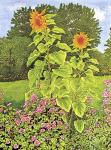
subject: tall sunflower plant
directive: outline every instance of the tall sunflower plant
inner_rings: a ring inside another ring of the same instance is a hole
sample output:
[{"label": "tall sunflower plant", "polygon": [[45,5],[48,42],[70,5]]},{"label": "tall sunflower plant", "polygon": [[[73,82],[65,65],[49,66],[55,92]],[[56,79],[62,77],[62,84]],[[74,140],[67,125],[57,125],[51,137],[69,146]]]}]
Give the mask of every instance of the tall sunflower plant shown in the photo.
[{"label": "tall sunflower plant", "polygon": [[34,34],[33,44],[35,44],[36,49],[31,53],[28,59],[27,66],[33,66],[28,73],[29,84],[30,90],[26,95],[26,101],[34,91],[40,96],[43,97],[52,98],[56,98],[58,106],[59,106],[66,111],[66,116],[63,116],[64,120],[66,120],[69,124],[71,133],[75,129],[81,133],[84,128],[85,121],[82,119],[87,109],[87,105],[86,101],[88,96],[94,96],[94,93],[92,89],[92,85],[94,85],[94,77],[93,72],[96,71],[98,72],[100,70],[96,67],[98,63],[96,59],[90,58],[89,51],[91,51],[90,46],[90,40],[87,34],[83,32],[77,33],[74,37],[72,41],[72,45],[68,46],[67,44],[62,42],[62,36],[66,32],[61,28],[57,27],[54,20],[55,14],[45,14],[45,11],[41,12],[33,11],[31,14],[30,24],[32,28],[32,34]]}]

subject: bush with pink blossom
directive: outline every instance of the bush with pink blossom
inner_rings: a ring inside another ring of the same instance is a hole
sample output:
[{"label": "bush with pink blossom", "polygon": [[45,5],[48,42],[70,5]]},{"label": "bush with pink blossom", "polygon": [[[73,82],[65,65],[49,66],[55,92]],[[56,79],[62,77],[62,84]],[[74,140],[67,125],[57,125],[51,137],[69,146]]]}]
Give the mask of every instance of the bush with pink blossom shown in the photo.
[{"label": "bush with pink blossom", "polygon": [[69,144],[68,131],[68,126],[63,119],[63,113],[65,116],[65,112],[59,108],[56,104],[56,100],[54,99],[40,99],[34,94],[33,94],[30,99],[31,100],[26,101],[24,105],[21,109],[21,110],[14,109],[11,104],[6,106],[1,106],[0,113],[0,149],[4,149],[2,150],[9,149],[15,149],[19,149],[26,150],[24,149],[30,150],[34,150],[38,149],[42,150],[46,149],[47,150],[53,150],[60,149],[58,150],[66,149]]},{"label": "bush with pink blossom", "polygon": [[104,97],[103,103],[103,107],[105,114],[105,119],[108,125],[111,126],[111,80],[106,80],[104,81],[105,87],[105,89],[103,93],[103,99]]}]

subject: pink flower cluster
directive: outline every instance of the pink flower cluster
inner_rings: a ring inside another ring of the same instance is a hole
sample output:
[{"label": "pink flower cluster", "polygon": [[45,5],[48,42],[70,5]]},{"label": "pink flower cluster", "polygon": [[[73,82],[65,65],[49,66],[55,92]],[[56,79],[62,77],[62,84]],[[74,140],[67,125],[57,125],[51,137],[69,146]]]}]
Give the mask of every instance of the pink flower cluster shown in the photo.
[{"label": "pink flower cluster", "polygon": [[38,107],[35,109],[35,113],[42,113],[44,110],[47,104],[47,100],[41,100]]},{"label": "pink flower cluster", "polygon": [[59,120],[55,121],[55,120],[51,123],[43,123],[42,125],[43,129],[51,130],[52,129],[56,129],[58,127],[56,126],[62,127],[63,124],[62,121],[57,121]]},{"label": "pink flower cluster", "polygon": [[104,83],[106,86],[111,86],[111,80],[105,80]]},{"label": "pink flower cluster", "polygon": [[32,136],[31,138],[31,142],[33,142],[36,147],[40,146],[41,142],[40,144],[40,141],[36,139],[36,136]]},{"label": "pink flower cluster", "polygon": [[16,125],[19,126],[20,126],[20,124],[25,122],[30,123],[31,117],[29,115],[25,114],[24,114],[20,116],[21,117],[17,119],[16,117],[14,120]]},{"label": "pink flower cluster", "polygon": [[29,115],[25,114],[27,115],[22,115],[21,118],[21,122],[25,122],[29,123],[31,119]]},{"label": "pink flower cluster", "polygon": [[36,94],[32,94],[29,100],[25,101],[25,105],[24,103],[23,108],[25,108],[32,105],[38,100],[38,96]]},{"label": "pink flower cluster", "polygon": [[106,87],[103,93],[104,100],[103,101],[103,106],[106,117],[106,120],[107,124],[111,126],[111,80],[105,80],[104,82]]}]

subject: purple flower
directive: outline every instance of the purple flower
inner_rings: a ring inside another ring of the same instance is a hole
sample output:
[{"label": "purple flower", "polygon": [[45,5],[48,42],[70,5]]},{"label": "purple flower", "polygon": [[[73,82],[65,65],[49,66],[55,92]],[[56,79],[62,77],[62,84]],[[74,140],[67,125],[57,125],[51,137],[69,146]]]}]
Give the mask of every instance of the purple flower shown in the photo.
[{"label": "purple flower", "polygon": [[45,107],[47,105],[47,101],[45,100],[41,100],[40,102],[40,106]]},{"label": "purple flower", "polygon": [[37,113],[42,113],[43,109],[39,107],[37,107],[35,111]]},{"label": "purple flower", "polygon": [[25,132],[25,129],[21,128],[20,127],[19,132],[21,134]]},{"label": "purple flower", "polygon": [[51,129],[51,127],[49,123],[45,123],[44,122],[43,127],[49,130]]},{"label": "purple flower", "polygon": [[107,98],[110,97],[110,92],[106,89],[103,94],[103,97]]},{"label": "purple flower", "polygon": [[56,110],[56,108],[50,108],[48,112],[51,113],[55,112]]},{"label": "purple flower", "polygon": [[57,99],[51,99],[51,102],[53,106],[57,105],[56,100]]},{"label": "purple flower", "polygon": [[106,86],[111,86],[111,80],[105,80],[104,82]]},{"label": "purple flower", "polygon": [[34,145],[38,147],[38,145],[39,147],[41,143],[39,142],[41,141],[36,140],[34,141]]},{"label": "purple flower", "polygon": [[40,131],[40,133],[46,132],[45,131],[45,129],[43,127]]},{"label": "purple flower", "polygon": [[64,140],[64,136],[62,135],[59,137],[63,140]]},{"label": "purple flower", "polygon": [[29,103],[28,101],[25,101],[24,106],[23,104],[23,108],[28,107]]},{"label": "purple flower", "polygon": [[7,145],[11,143],[10,142],[9,140],[4,143],[7,144]]},{"label": "purple flower", "polygon": [[18,149],[19,147],[19,145],[18,144],[14,144],[13,147],[14,149]]},{"label": "purple flower", "polygon": [[57,123],[60,127],[61,126],[63,125],[62,121],[57,121]]},{"label": "purple flower", "polygon": [[52,129],[55,129],[56,127],[56,121],[53,121],[52,125]]},{"label": "purple flower", "polygon": [[11,106],[12,104],[13,103],[8,103],[7,106]]},{"label": "purple flower", "polygon": [[19,119],[14,119],[15,122],[18,127],[21,123],[21,120]]},{"label": "purple flower", "polygon": [[20,114],[22,110],[18,110],[17,112],[16,110],[16,114],[20,115],[18,114]]},{"label": "purple flower", "polygon": [[110,104],[110,102],[109,98],[105,98],[103,101],[103,105],[104,107]]},{"label": "purple flower", "polygon": [[32,94],[30,98],[30,99],[32,103],[36,102],[36,101],[38,98],[36,94]]},{"label": "purple flower", "polygon": [[28,122],[29,123],[31,119],[29,115],[22,115],[21,117],[21,121],[24,122]]},{"label": "purple flower", "polygon": [[33,142],[36,140],[36,136],[32,136],[31,139],[32,143]]}]

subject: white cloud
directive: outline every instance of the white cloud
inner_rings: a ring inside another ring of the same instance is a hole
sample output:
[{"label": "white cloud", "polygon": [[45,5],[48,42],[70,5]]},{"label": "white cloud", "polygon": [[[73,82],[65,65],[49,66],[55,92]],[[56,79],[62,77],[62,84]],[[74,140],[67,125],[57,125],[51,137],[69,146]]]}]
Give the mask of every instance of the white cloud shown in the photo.
[{"label": "white cloud", "polygon": [[100,20],[102,23],[105,19],[106,15],[106,11],[103,10],[98,7],[99,8],[94,8],[95,12],[95,18]]},{"label": "white cloud", "polygon": [[17,3],[12,6],[11,4],[11,6],[7,6],[7,9],[12,12],[13,12],[18,9],[22,7],[25,7],[25,3]]}]

